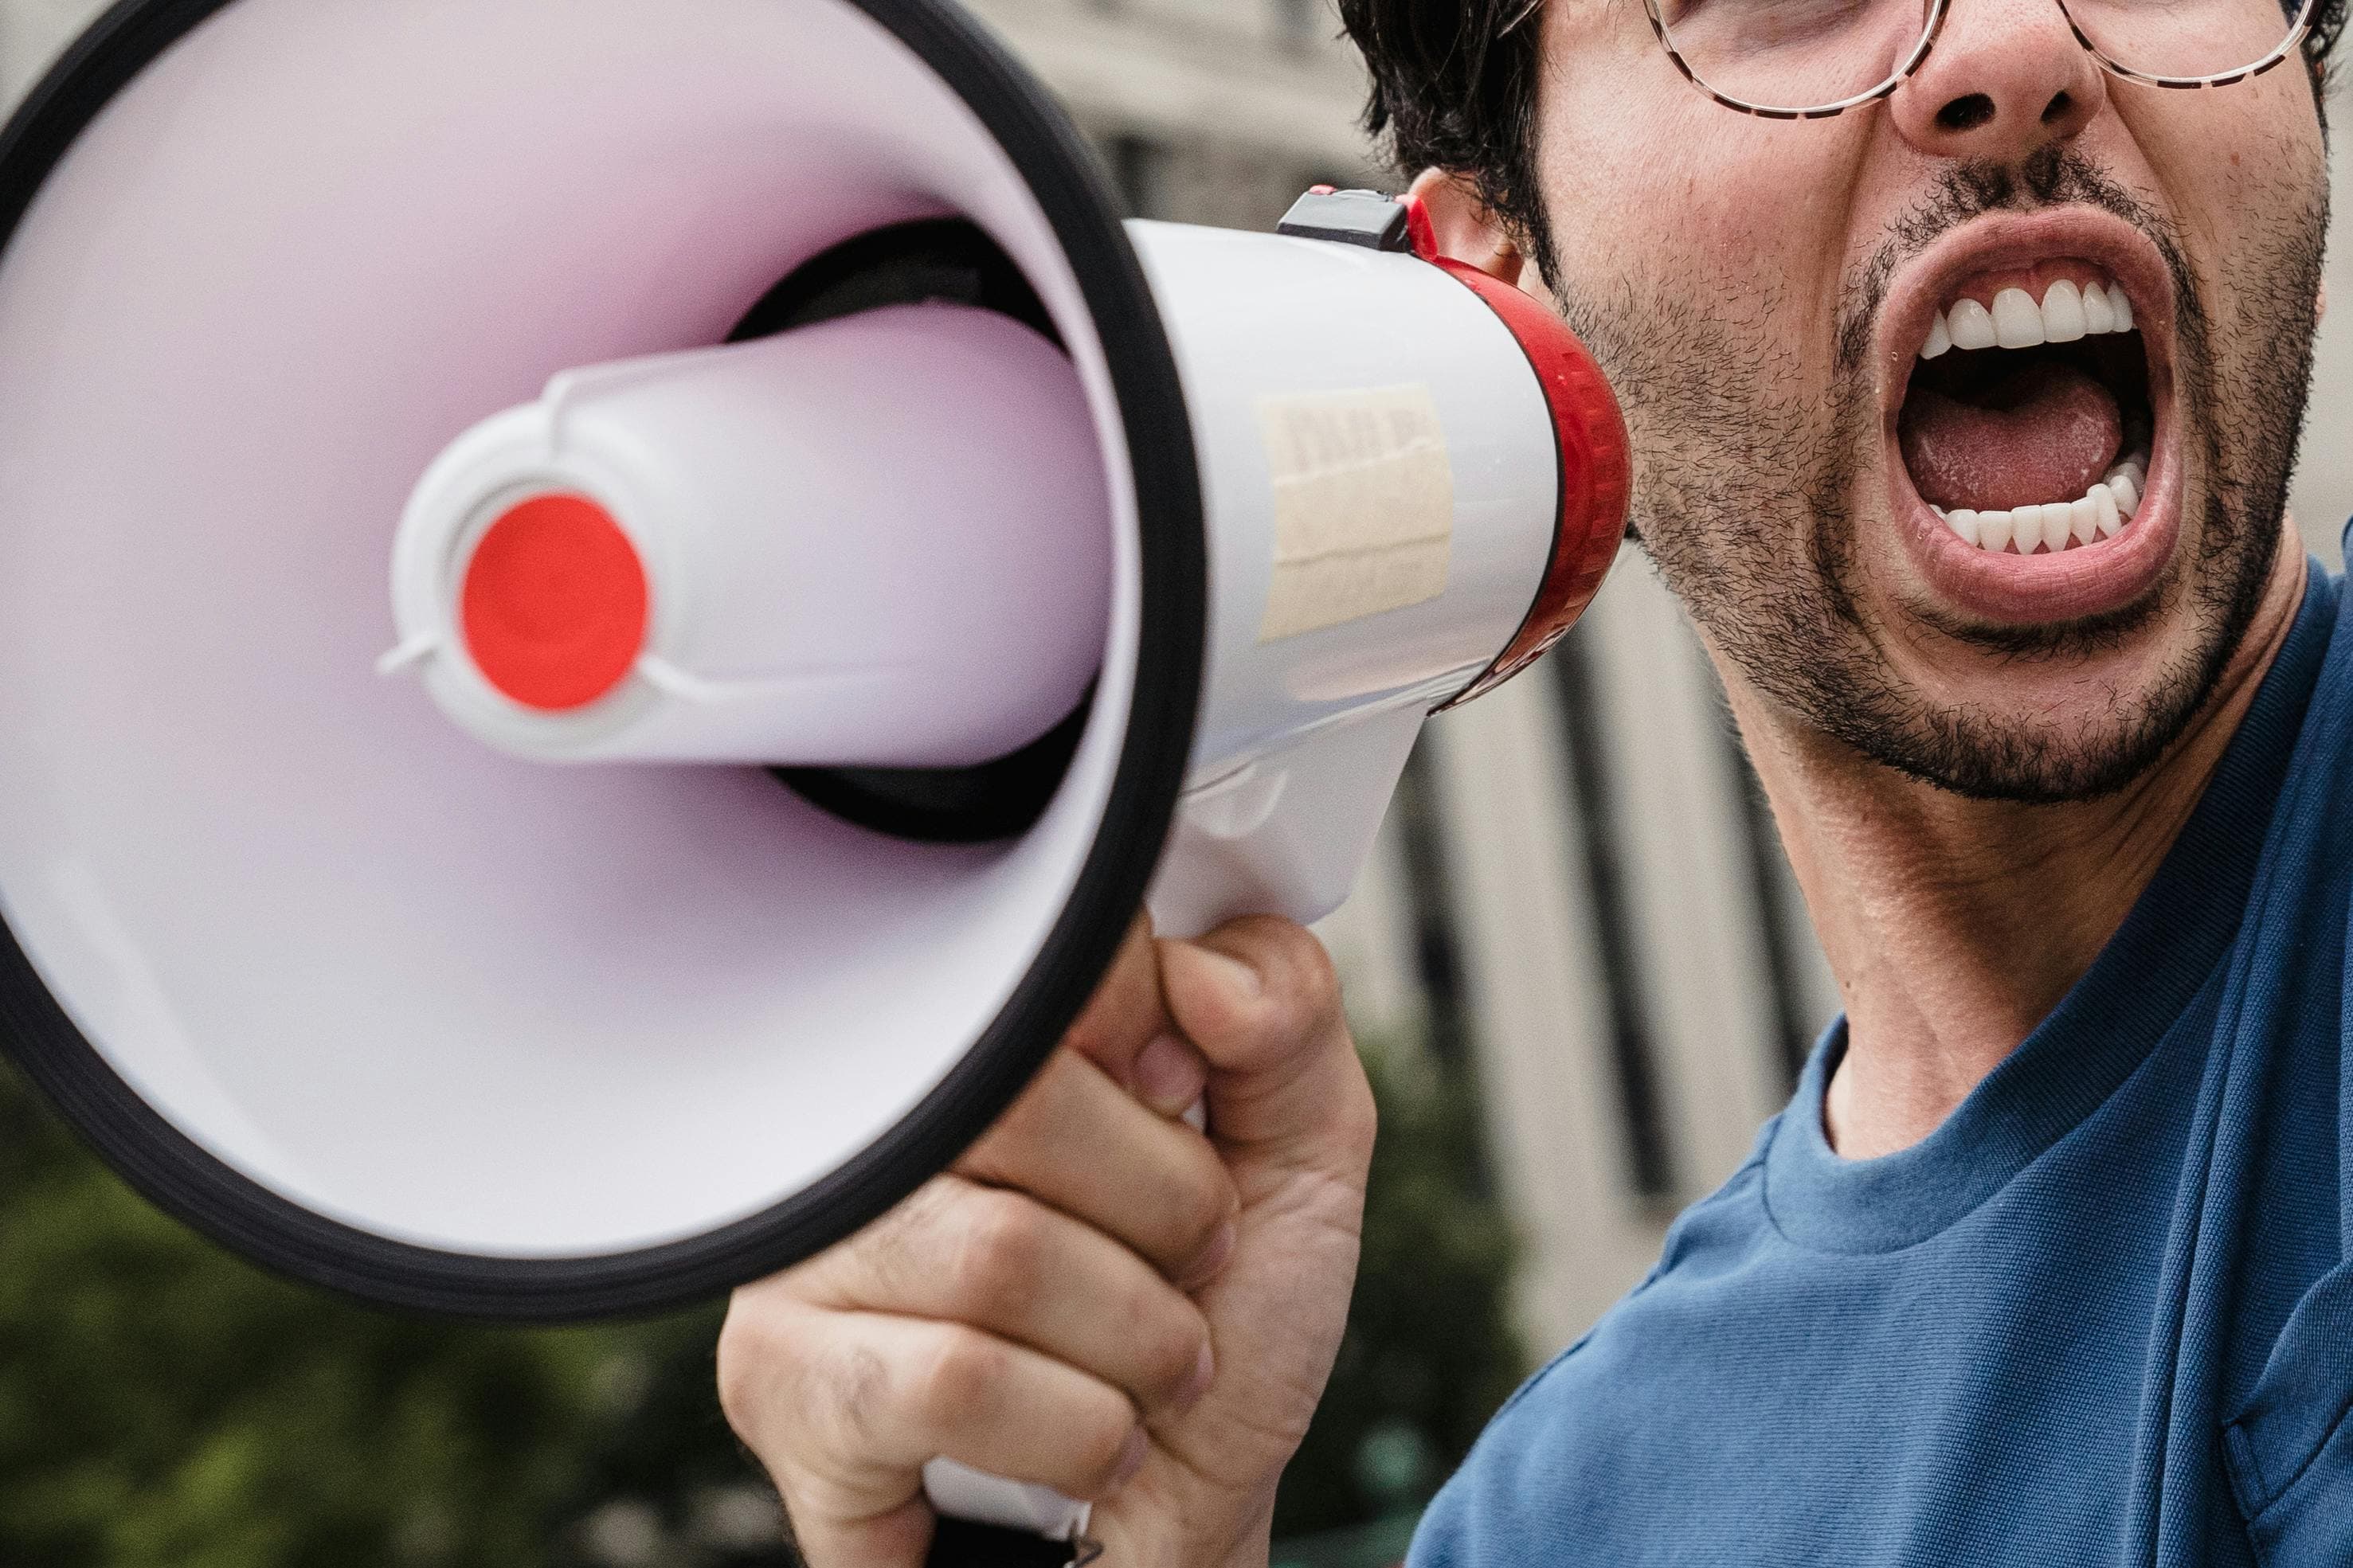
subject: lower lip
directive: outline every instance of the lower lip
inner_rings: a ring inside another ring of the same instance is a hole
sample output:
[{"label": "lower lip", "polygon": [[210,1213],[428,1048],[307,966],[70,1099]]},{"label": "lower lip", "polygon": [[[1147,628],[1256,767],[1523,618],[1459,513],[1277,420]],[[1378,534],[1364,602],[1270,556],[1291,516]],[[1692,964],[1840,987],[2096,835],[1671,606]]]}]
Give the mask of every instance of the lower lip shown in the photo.
[{"label": "lower lip", "polygon": [[2140,505],[2123,531],[2108,539],[2052,553],[2027,555],[1983,550],[1962,541],[1918,494],[1891,438],[1888,453],[1896,510],[1915,562],[1933,592],[1974,621],[2010,626],[2038,625],[2102,616],[2132,604],[2156,587],[2174,552],[2180,528],[2180,483],[2168,423],[2160,416],[2152,439],[2150,462]]}]

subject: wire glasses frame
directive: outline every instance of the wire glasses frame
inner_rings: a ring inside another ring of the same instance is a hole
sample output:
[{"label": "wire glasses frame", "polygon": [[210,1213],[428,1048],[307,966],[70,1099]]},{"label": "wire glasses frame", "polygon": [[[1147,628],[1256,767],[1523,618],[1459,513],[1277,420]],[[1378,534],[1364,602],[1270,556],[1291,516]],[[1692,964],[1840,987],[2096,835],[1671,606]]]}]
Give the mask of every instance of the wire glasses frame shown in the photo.
[{"label": "wire glasses frame", "polygon": [[[1949,8],[1950,0],[1933,0],[1921,36],[1912,50],[1885,79],[1872,88],[1832,103],[1800,109],[1761,105],[1727,95],[1708,84],[1697,74],[1672,42],[1656,0],[1644,0],[1645,11],[1655,37],[1684,79],[1701,92],[1729,110],[1757,117],[1780,120],[1824,120],[1890,97],[1923,64],[1931,50]],[[2296,53],[2309,33],[2318,0],[2303,0],[2284,37],[2270,53],[2253,64],[2213,75],[2180,77],[2158,75],[2138,70],[2116,60],[2088,37],[2063,0],[2055,0],[2078,44],[2105,70],[2119,79],[2166,89],[2190,89],[2226,86],[2266,73]],[[1500,39],[1520,26],[1543,6],[1544,0],[1528,0],[1496,34]]]}]

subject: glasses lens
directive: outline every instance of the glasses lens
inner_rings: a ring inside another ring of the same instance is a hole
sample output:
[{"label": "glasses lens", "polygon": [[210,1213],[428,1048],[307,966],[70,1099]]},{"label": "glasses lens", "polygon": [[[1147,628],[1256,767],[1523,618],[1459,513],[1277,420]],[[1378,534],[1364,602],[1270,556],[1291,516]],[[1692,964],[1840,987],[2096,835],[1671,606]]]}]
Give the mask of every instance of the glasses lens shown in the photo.
[{"label": "glasses lens", "polygon": [[2092,46],[2120,68],[2143,76],[2188,80],[2227,76],[2275,61],[2310,7],[2292,0],[2284,8],[2279,0],[2067,0],[2065,10]]},{"label": "glasses lens", "polygon": [[1887,83],[1915,54],[1926,30],[1930,0],[1657,0],[1657,12],[1670,47],[1699,81],[1721,96],[1755,108],[1795,111],[1825,108],[1861,97]]}]

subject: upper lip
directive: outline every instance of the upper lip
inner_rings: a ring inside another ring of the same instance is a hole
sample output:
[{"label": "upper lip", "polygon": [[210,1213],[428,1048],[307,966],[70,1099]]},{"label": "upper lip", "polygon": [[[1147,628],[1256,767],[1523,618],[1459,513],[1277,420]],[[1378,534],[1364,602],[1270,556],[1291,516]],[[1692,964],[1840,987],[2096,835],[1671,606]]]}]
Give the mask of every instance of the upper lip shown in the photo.
[{"label": "upper lip", "polygon": [[2125,289],[2143,342],[2152,406],[2171,392],[2174,309],[2173,281],[2155,245],[2131,224],[2095,207],[2072,207],[2028,215],[1996,215],[1973,220],[1940,237],[1901,267],[1891,280],[1877,329],[1883,419],[1891,434],[1936,314],[1971,275],[2072,257],[2101,268]]}]

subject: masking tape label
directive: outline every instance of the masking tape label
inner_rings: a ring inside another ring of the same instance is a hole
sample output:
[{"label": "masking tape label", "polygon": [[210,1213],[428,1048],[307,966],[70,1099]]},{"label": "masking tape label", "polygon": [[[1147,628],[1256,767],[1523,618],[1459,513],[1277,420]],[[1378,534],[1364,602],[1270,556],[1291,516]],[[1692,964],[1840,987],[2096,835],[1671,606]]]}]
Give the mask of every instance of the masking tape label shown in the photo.
[{"label": "masking tape label", "polygon": [[1271,642],[1428,601],[1445,591],[1453,522],[1451,472],[1442,428],[1430,388],[1419,384],[1392,387],[1262,397],[1256,404],[1272,482],[1275,534],[1272,581],[1258,641]]}]

